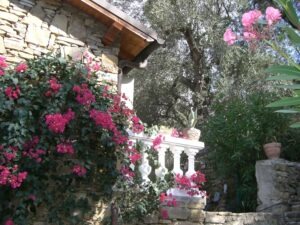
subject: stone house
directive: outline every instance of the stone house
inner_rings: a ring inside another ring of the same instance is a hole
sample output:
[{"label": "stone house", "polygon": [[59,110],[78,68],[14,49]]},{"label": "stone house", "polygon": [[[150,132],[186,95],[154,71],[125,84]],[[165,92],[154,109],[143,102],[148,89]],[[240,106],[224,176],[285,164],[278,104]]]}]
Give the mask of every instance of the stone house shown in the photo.
[{"label": "stone house", "polygon": [[51,52],[57,52],[75,57],[87,50],[95,56],[105,70],[101,75],[105,79],[109,79],[118,83],[118,87],[120,91],[123,82],[122,92],[125,92],[132,101],[133,99],[133,80],[128,80],[125,75],[122,83],[121,78],[123,73],[127,74],[132,67],[137,67],[158,47],[164,42],[158,38],[157,33],[147,28],[110,4],[103,0],[0,0],[0,55],[6,56],[8,62],[15,63]]}]

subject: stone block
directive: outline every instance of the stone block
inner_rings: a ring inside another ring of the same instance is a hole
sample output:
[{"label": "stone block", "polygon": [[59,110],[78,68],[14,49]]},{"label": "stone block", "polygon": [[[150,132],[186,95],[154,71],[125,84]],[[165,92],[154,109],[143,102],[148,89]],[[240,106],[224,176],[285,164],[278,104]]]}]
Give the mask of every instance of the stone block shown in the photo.
[{"label": "stone block", "polygon": [[169,219],[176,219],[183,220],[187,220],[190,215],[190,210],[189,210],[185,208],[169,207],[163,207],[164,210],[167,210],[169,217]]},{"label": "stone block", "polygon": [[17,22],[19,18],[19,17],[11,13],[0,11],[0,19],[6,20],[10,22]]},{"label": "stone block", "polygon": [[5,25],[1,25],[0,27],[0,31],[1,30],[7,33],[11,33],[16,34],[16,32],[11,26]]},{"label": "stone block", "polygon": [[0,36],[0,53],[2,54],[6,54],[6,49],[5,49],[3,37]]},{"label": "stone block", "polygon": [[213,212],[206,212],[205,217],[205,223],[212,223],[221,224],[225,223],[226,219],[225,221],[225,216],[219,215],[217,213]]},{"label": "stone block", "polygon": [[190,209],[190,216],[189,220],[195,222],[203,222],[205,218],[205,215],[203,211],[199,209]]},{"label": "stone block", "polygon": [[0,0],[0,6],[4,8],[8,8],[10,4],[9,1],[10,0]]},{"label": "stone block", "polygon": [[62,36],[58,36],[57,39],[59,41],[63,41],[68,43],[77,45],[82,47],[83,46],[85,45],[84,42],[83,42],[79,40],[73,39],[75,38],[64,37]]},{"label": "stone block", "polygon": [[44,47],[46,47],[48,44],[50,37],[50,31],[33,25],[29,25],[26,34],[25,41],[37,45]]},{"label": "stone block", "polygon": [[204,198],[191,198],[191,199],[187,205],[188,208],[193,209],[204,209],[206,204],[206,199]]},{"label": "stone block", "polygon": [[6,49],[22,50],[25,45],[24,42],[16,39],[4,38],[4,44]]},{"label": "stone block", "polygon": [[66,36],[67,29],[68,23],[68,18],[67,16],[62,14],[59,14],[55,16],[51,24],[50,29],[51,32],[56,34]]},{"label": "stone block", "polygon": [[86,39],[87,35],[87,30],[85,26],[84,25],[84,19],[82,18],[74,18],[73,20],[72,18],[68,31],[69,35],[70,34],[77,39],[84,40]]},{"label": "stone block", "polygon": [[107,54],[102,54],[101,59],[102,57],[102,66],[107,72],[112,73],[118,74],[118,59],[115,55]]},{"label": "stone block", "polygon": [[20,57],[26,59],[32,59],[35,57],[33,55],[25,53],[20,51],[19,54]]},{"label": "stone block", "polygon": [[153,224],[158,223],[159,219],[159,217],[158,213],[154,213],[154,214],[146,216],[144,220],[144,223],[147,224]]}]

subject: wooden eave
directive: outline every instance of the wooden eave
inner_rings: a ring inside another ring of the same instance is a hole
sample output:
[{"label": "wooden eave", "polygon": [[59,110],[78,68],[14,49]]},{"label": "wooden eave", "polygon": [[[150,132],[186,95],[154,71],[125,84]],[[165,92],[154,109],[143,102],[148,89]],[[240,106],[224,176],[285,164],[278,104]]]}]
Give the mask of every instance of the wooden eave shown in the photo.
[{"label": "wooden eave", "polygon": [[145,60],[151,53],[154,50],[164,43],[164,41],[158,37],[157,33],[152,30],[147,28],[137,21],[133,19],[112,5],[107,2],[103,0],[65,0],[69,3],[75,7],[92,16],[107,27],[107,30],[105,34],[103,39],[101,40],[104,45],[109,46],[118,38],[120,38],[120,45],[119,60],[126,60],[134,62],[139,62]]}]

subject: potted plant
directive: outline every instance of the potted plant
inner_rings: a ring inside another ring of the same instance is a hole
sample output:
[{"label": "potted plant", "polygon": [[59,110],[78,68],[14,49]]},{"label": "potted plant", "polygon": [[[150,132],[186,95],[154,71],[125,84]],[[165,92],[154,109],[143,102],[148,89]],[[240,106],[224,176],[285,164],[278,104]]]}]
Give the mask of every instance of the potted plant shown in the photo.
[{"label": "potted plant", "polygon": [[183,129],[183,136],[190,140],[193,140],[198,141],[201,135],[201,131],[195,127],[196,124],[198,119],[197,108],[194,111],[191,107],[190,113],[187,120],[187,128]]},{"label": "potted plant", "polygon": [[263,145],[264,152],[268,159],[276,159],[280,158],[281,148],[281,143],[277,142],[277,140],[275,136],[271,136],[266,138],[266,144]]}]

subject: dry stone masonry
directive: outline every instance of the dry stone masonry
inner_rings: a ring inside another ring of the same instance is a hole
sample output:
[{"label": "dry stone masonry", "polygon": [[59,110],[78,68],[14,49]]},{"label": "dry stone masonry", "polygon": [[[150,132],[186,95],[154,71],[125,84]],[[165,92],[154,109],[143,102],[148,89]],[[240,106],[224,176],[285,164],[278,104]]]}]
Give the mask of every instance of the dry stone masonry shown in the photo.
[{"label": "dry stone masonry", "polygon": [[256,162],[256,175],[258,186],[258,204],[257,211],[271,212],[278,217],[282,224],[291,225],[300,225],[300,163],[292,162],[282,159],[277,159],[275,160],[264,160]]},{"label": "dry stone masonry", "polygon": [[5,55],[8,62],[16,63],[51,52],[57,52],[77,58],[87,49],[96,57],[96,60],[101,61],[104,56],[106,62],[102,64],[107,72],[104,76],[111,78],[116,82],[118,70],[117,68],[118,60],[117,56],[119,52],[119,43],[113,43],[113,45],[108,47],[103,46],[101,40],[108,28],[88,15],[71,6],[63,0],[0,0],[0,55]]}]

